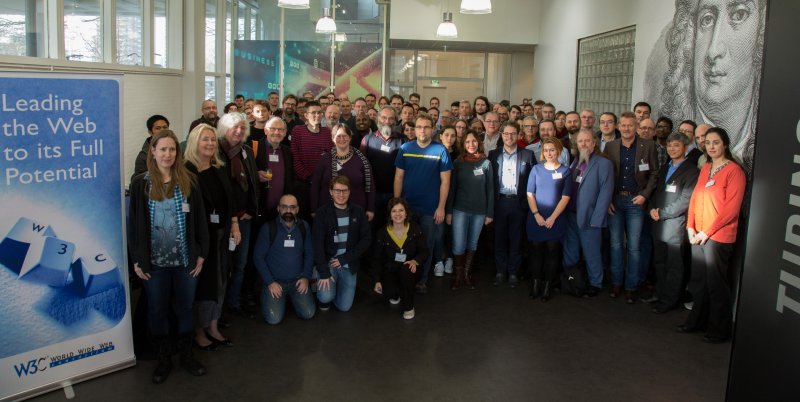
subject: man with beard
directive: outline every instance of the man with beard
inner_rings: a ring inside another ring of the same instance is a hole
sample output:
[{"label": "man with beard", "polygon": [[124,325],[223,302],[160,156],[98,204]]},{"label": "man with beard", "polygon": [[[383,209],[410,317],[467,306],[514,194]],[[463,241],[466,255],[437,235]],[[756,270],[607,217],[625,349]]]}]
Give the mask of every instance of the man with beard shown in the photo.
[{"label": "man with beard", "polygon": [[216,102],[210,99],[206,99],[208,100],[203,101],[201,107],[201,117],[193,121],[190,125],[188,132],[191,132],[198,124],[204,123],[216,128],[219,119]]},{"label": "man with beard", "polygon": [[479,96],[475,98],[474,103],[473,109],[474,113],[474,117],[480,119],[481,121],[485,120],[486,114],[489,110],[489,103],[488,99],[484,96]]},{"label": "man with beard", "polygon": [[577,134],[580,128],[580,119],[579,114],[575,111],[571,111],[566,114],[565,121],[565,127],[568,133],[568,135],[561,139],[565,148],[570,150],[573,160],[577,158],[578,154],[577,143]]},{"label": "man with beard", "polygon": [[281,196],[277,208],[279,216],[261,227],[253,255],[254,263],[264,282],[261,300],[263,319],[270,324],[279,324],[285,315],[287,297],[289,298],[298,317],[305,320],[311,319],[315,312],[315,302],[309,287],[313,265],[313,244],[309,225],[297,216],[299,206],[296,198],[290,194]]},{"label": "man with beard", "polygon": [[590,288],[585,294],[589,297],[596,297],[603,285],[603,268],[601,251],[602,237],[602,230],[607,224],[607,211],[612,199],[614,184],[614,169],[611,161],[601,156],[592,129],[581,128],[576,137],[578,155],[571,167],[575,182],[567,209],[568,215],[568,228],[564,240],[564,268],[578,265],[582,251],[586,263]]},{"label": "man with beard", "polygon": [[338,124],[339,124],[340,114],[341,114],[339,105],[334,104],[330,104],[324,111],[324,117],[321,123],[322,127],[326,127],[331,128]]},{"label": "man with beard", "polygon": [[403,136],[393,131],[394,124],[396,117],[394,109],[389,106],[385,106],[380,110],[378,129],[363,137],[359,148],[369,161],[372,167],[373,181],[375,185],[375,213],[373,221],[375,227],[384,227],[386,223],[386,208],[388,201],[393,197],[395,166],[397,153],[403,143]]},{"label": "man with beard", "polygon": [[[284,97],[283,102],[282,118],[286,124],[288,133],[291,133],[294,127],[299,125],[303,125],[305,123],[296,112],[298,101],[295,95],[290,94]],[[284,139],[283,143],[287,146],[290,146],[291,136],[287,135]]]}]

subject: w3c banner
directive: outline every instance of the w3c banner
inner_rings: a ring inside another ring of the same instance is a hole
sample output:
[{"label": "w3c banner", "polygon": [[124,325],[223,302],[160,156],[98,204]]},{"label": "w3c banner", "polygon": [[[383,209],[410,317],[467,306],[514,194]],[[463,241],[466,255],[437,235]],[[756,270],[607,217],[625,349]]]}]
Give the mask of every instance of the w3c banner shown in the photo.
[{"label": "w3c banner", "polygon": [[112,76],[1,73],[0,78],[0,212],[0,308],[0,400],[28,397],[134,364],[125,255],[120,119],[121,109],[121,80]]}]

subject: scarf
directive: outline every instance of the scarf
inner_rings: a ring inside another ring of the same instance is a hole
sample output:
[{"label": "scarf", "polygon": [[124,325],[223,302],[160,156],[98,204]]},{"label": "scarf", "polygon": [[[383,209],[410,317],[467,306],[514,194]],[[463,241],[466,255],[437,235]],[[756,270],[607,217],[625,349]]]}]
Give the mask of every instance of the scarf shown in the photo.
[{"label": "scarf", "polygon": [[247,192],[249,189],[249,185],[246,174],[242,156],[243,148],[242,142],[234,146],[229,143],[226,138],[221,138],[219,141],[220,147],[225,153],[230,162],[231,167],[230,171],[231,175],[231,179],[241,187],[242,191]]},{"label": "scarf", "polygon": [[371,166],[367,159],[360,151],[356,150],[351,146],[348,149],[348,153],[344,156],[339,156],[336,151],[336,147],[334,146],[331,151],[331,177],[334,178],[338,176],[338,167],[339,161],[346,161],[350,159],[354,153],[359,157],[364,169],[364,187],[365,193],[371,192],[371,185],[372,181],[371,172]]},{"label": "scarf", "polygon": [[[173,197],[177,220],[176,224],[178,229],[178,239],[181,249],[181,256],[182,262],[185,267],[189,267],[189,255],[186,234],[186,221],[185,214],[183,211],[183,203],[186,202],[179,185],[175,184]],[[152,234],[155,230],[155,201],[151,198],[148,197],[148,205],[150,221],[150,230]],[[149,172],[145,177],[148,183],[148,194],[152,185],[149,174]]]},{"label": "scarf", "polygon": [[463,160],[466,162],[476,162],[485,159],[485,157],[483,154],[479,153],[472,154],[465,152],[463,156]]}]

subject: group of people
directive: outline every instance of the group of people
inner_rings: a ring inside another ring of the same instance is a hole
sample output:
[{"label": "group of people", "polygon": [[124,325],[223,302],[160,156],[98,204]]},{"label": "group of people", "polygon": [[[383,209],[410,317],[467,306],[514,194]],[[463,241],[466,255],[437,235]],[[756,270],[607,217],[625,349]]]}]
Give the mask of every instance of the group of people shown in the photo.
[{"label": "group of people", "polygon": [[[600,131],[594,132],[595,114],[592,110],[557,112],[554,105],[540,101],[520,105],[492,104],[484,96],[440,108],[439,99],[431,98],[429,107],[420,106],[420,95],[380,97],[371,94],[356,99],[286,95],[280,109],[276,92],[268,100],[251,102],[238,95],[221,117],[213,100],[204,101],[184,143],[170,129],[167,117],[156,115],[147,120],[148,136],[138,156],[130,186],[129,250],[135,273],[142,280],[148,302],[148,329],[157,346],[158,362],[152,381],[162,383],[171,372],[172,335],[177,335],[181,365],[194,375],[204,375],[205,369],[194,357],[192,347],[207,350],[234,344],[221,333],[223,306],[233,313],[252,314],[247,298],[256,295],[265,322],[278,325],[285,316],[287,298],[300,318],[311,319],[319,309],[351,310],[362,263],[372,291],[401,308],[403,319],[415,318],[414,294],[427,294],[429,278],[452,274],[451,290],[476,289],[475,258],[482,232],[494,255],[496,286],[519,287],[522,274],[531,276],[529,297],[546,302],[552,298],[564,268],[586,267],[589,285],[582,294],[592,299],[610,282],[609,296],[634,304],[647,280],[651,264],[655,269],[654,313],[664,313],[680,306],[687,283],[695,304],[679,332],[705,331],[705,342],[723,342],[731,336],[731,292],[727,275],[746,183],[745,175],[733,155],[725,129],[683,121],[674,133],[671,119],[650,120],[650,106],[641,101],[632,112],[600,114]],[[170,334],[170,305],[174,313],[176,333]]]}]

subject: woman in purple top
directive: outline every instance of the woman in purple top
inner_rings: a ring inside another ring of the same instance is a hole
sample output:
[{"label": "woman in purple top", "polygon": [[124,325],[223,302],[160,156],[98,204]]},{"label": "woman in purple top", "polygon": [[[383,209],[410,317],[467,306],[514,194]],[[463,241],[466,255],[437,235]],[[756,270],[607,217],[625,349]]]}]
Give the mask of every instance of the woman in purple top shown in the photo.
[{"label": "woman in purple top", "polygon": [[345,124],[337,124],[332,129],[333,149],[322,156],[316,167],[311,180],[311,203],[312,211],[316,211],[322,205],[332,202],[328,186],[332,178],[342,174],[350,180],[351,189],[349,201],[360,206],[365,209],[368,219],[372,220],[374,215],[375,191],[372,175],[372,169],[368,160],[361,152],[350,145],[352,136],[350,128]]},{"label": "woman in purple top", "polygon": [[[527,234],[531,250],[529,263],[532,279],[530,298],[540,297],[543,302],[548,301],[551,295],[551,285],[557,275],[562,257],[561,241],[566,231],[567,220],[562,215],[568,204],[571,192],[571,173],[568,167],[557,162],[563,148],[561,141],[554,137],[549,137],[542,140],[541,163],[534,166],[527,185],[527,196],[530,209],[527,221]],[[543,278],[543,288],[540,293]]]}]

